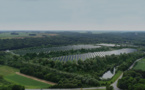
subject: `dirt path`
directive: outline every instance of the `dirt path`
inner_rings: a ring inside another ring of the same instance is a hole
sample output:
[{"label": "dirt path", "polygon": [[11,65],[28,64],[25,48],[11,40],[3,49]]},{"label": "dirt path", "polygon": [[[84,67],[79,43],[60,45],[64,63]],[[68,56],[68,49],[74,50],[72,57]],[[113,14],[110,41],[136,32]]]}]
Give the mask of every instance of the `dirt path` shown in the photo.
[{"label": "dirt path", "polygon": [[35,77],[26,75],[19,72],[16,72],[17,75],[20,75],[34,80],[42,82],[48,84],[52,85],[56,85],[56,83],[50,82],[45,80],[39,79]]}]

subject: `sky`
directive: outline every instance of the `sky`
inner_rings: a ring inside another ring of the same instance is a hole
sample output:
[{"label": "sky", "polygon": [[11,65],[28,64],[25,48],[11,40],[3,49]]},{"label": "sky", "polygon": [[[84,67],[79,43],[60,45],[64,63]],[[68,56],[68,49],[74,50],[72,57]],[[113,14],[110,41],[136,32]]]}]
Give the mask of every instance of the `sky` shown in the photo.
[{"label": "sky", "polygon": [[0,30],[145,30],[145,0],[0,0]]}]

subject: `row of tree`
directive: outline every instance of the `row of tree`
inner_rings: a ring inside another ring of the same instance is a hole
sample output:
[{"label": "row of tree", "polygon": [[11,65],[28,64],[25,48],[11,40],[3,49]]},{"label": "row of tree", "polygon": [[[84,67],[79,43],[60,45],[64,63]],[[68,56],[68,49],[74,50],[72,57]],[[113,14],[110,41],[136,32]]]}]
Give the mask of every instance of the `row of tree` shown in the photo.
[{"label": "row of tree", "polygon": [[140,45],[144,46],[145,45],[144,40],[145,42],[145,33],[138,33],[136,36],[136,32],[132,33],[133,32],[127,33],[109,33],[95,34],[85,33],[69,32],[56,32],[57,36],[50,37],[34,38],[15,39],[0,39],[0,50],[16,49],[32,47],[36,47],[53,46],[67,45],[78,44],[89,44],[104,43],[108,43],[125,44],[127,43],[131,44]]},{"label": "row of tree", "polygon": [[[88,59],[84,61],[80,60],[76,61],[71,61],[63,62],[50,60],[43,58],[25,59],[24,57],[20,56],[13,55],[8,53],[0,53],[0,64],[6,65],[14,67],[19,68],[21,73],[22,73],[33,76],[50,81],[59,83],[58,84],[58,85],[53,87],[67,87],[68,84],[68,86],[69,87],[83,87],[88,85],[89,86],[98,86],[100,85],[99,80],[100,80],[99,77],[105,72],[109,69],[111,69],[117,66],[118,66],[120,70],[124,70],[122,69],[121,68],[122,64],[124,65],[125,62],[127,62],[126,66],[129,67],[131,62],[135,61],[135,60],[144,56],[144,53],[137,53],[137,52],[135,53],[125,54],[108,56],[104,57],[99,57]],[[72,82],[72,86],[70,85]],[[67,85],[66,82],[68,83]],[[129,65],[128,63],[129,61]],[[77,82],[79,83],[76,83]]]},{"label": "row of tree", "polygon": [[36,58],[27,60],[25,61],[30,62],[44,66],[57,69],[58,70],[69,72],[77,73],[88,74],[88,73],[97,79],[105,72],[110,69],[112,69],[117,66],[119,67],[118,69],[122,71],[126,70],[136,59],[143,57],[144,54],[142,53],[143,54],[137,53],[132,53],[130,54],[113,55],[104,57],[97,57],[84,60],[86,61],[81,60],[75,61],[76,60],[71,61],[69,60],[65,62],[59,61],[60,60],[53,61],[55,60],[49,60],[46,58]]},{"label": "row of tree", "polygon": [[118,86],[120,89],[127,90],[145,90],[145,71],[137,70],[128,70],[130,71],[126,71],[123,76],[123,78],[118,81]]}]

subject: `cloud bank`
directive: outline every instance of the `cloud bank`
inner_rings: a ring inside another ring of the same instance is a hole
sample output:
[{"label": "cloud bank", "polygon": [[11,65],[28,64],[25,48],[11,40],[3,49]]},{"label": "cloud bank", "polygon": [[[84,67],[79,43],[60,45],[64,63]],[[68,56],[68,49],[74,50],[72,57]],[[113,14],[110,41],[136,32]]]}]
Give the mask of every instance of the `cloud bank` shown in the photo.
[{"label": "cloud bank", "polygon": [[1,0],[0,3],[0,9],[1,13],[0,18],[0,30],[52,30],[145,30],[145,1],[143,0],[92,0]]}]

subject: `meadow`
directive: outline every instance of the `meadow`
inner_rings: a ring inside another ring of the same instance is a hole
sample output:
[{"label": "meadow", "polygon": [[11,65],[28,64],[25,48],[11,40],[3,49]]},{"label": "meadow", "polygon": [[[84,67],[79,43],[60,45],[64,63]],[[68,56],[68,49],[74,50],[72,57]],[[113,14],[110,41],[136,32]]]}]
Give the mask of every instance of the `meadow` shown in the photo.
[{"label": "meadow", "polygon": [[30,79],[26,77],[21,76],[16,74],[13,74],[5,76],[5,79],[8,81],[12,82],[16,84],[19,84],[25,86],[25,88],[34,88],[32,89],[37,88],[48,88],[50,85],[37,81]]},{"label": "meadow", "polygon": [[[1,32],[0,35],[0,39],[22,39],[28,37],[33,37],[34,38],[39,37],[43,37],[48,36],[46,37],[51,36],[56,36],[56,34],[47,33],[43,32],[39,33],[40,32]],[[34,36],[32,35],[28,35],[31,34],[36,34]],[[14,33],[18,35],[11,34]]]},{"label": "meadow", "polygon": [[133,69],[138,70],[140,69],[141,70],[145,71],[145,59],[141,59],[143,60],[138,61],[133,68]]},{"label": "meadow", "polygon": [[25,86],[25,88],[34,88],[32,89],[36,88],[34,89],[41,88],[47,88],[51,85],[44,83],[31,79],[28,78],[23,76],[18,75],[15,73],[20,71],[19,70],[8,66],[0,66],[0,75],[3,75],[5,80],[6,80],[15,84],[17,84]]}]

